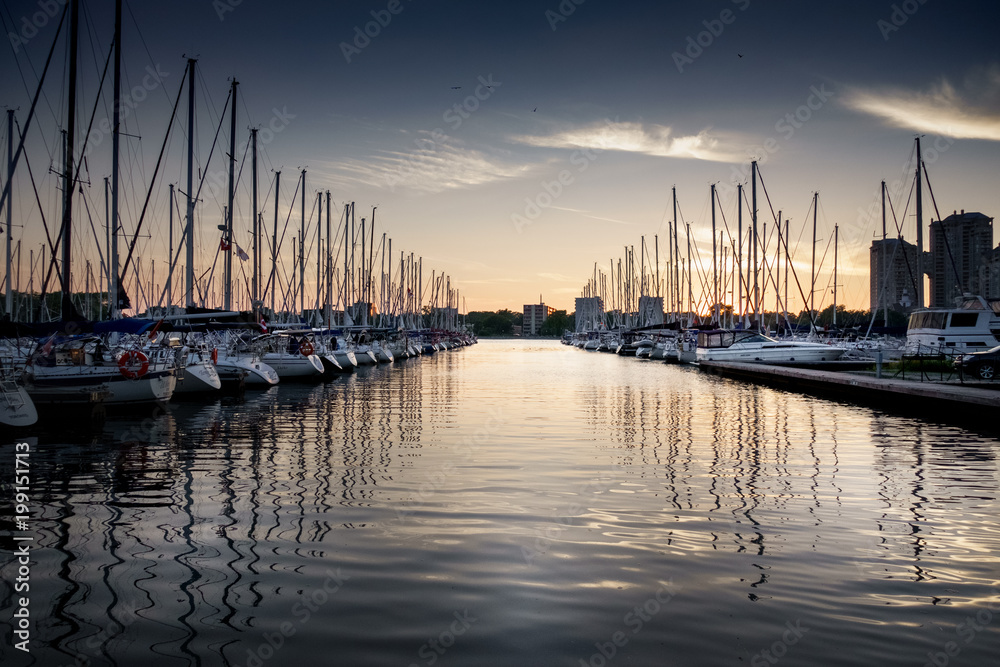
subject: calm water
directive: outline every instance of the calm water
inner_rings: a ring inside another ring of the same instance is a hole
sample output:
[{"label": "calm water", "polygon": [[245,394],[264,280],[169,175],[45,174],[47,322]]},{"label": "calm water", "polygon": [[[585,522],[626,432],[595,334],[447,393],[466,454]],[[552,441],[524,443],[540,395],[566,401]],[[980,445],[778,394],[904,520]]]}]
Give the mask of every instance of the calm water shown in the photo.
[{"label": "calm water", "polygon": [[[374,369],[320,386],[280,386],[237,402],[171,405],[169,413],[144,421],[111,418],[98,436],[40,435],[32,441],[31,654],[15,650],[10,628],[17,565],[5,551],[0,588],[0,653],[3,665],[545,665],[995,665],[1000,659],[1000,447],[996,440],[959,429],[700,375],[696,370],[577,350],[554,342],[484,341],[478,346]],[[13,439],[0,448],[2,482],[13,482]],[[10,529],[10,488],[5,486],[2,527]]]}]

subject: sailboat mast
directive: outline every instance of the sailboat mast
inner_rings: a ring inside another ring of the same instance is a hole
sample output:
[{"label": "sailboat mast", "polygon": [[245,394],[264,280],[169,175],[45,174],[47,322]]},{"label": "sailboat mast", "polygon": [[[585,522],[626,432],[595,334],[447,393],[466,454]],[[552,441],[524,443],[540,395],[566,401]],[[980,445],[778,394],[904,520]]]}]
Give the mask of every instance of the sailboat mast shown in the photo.
[{"label": "sailboat mast", "polygon": [[299,267],[299,307],[300,315],[304,315],[305,307],[304,275],[305,273],[305,255],[304,251],[306,223],[305,203],[306,195],[306,170],[302,168],[301,175],[301,225],[299,245],[299,259],[298,263]]},{"label": "sailboat mast", "polygon": [[333,262],[332,249],[331,210],[331,193],[327,189],[326,194],[327,226],[326,231],[327,248],[325,253],[326,257],[325,292],[324,321],[327,328],[331,327],[332,309],[331,303],[332,293],[332,266]]},{"label": "sailboat mast", "polygon": [[173,217],[174,207],[174,184],[169,184],[169,195],[168,204],[169,210],[168,233],[168,270],[166,282],[166,304],[169,308],[172,302],[172,277],[173,273],[171,265],[171,261],[173,257],[173,233],[174,221]]},{"label": "sailboat mast", "polygon": [[919,135],[916,139],[916,221],[917,267],[916,304],[916,308],[924,308],[924,300],[923,243],[922,214],[922,161]]},{"label": "sailboat mast", "polygon": [[236,135],[237,91],[238,82],[234,77],[231,86],[231,109],[229,170],[228,187],[228,203],[225,226],[225,240],[228,247],[225,252],[224,295],[224,310],[231,310],[232,304],[232,244],[234,243],[233,230],[234,201],[235,193]]},{"label": "sailboat mast", "polygon": [[251,128],[252,154],[252,171],[251,178],[253,223],[252,228],[252,258],[251,307],[255,315],[255,321],[258,321],[259,299],[260,260],[259,249],[260,219],[258,213],[258,185],[257,140],[258,128]]},{"label": "sailboat mast", "polygon": [[195,203],[193,189],[194,151],[193,146],[194,126],[195,90],[195,59],[188,59],[188,91],[187,176],[186,180],[187,198],[185,230],[186,256],[185,297],[184,301],[187,307],[195,307],[194,264],[194,207]]},{"label": "sailboat mast", "polygon": [[837,286],[838,254],[839,232],[839,225],[835,224],[834,255],[834,269],[833,292],[833,325],[836,329],[837,301]]},{"label": "sailboat mast", "polygon": [[753,314],[754,320],[759,328],[760,324],[758,314],[759,305],[758,260],[757,248],[758,244],[757,179],[757,162],[752,160],[752,190],[751,194],[752,200],[751,206],[752,222],[752,257],[753,279]]},{"label": "sailboat mast", "polygon": [[888,328],[888,296],[886,288],[889,273],[885,258],[886,254],[886,242],[887,238],[886,229],[886,185],[884,179],[881,183],[882,228],[882,243],[880,255],[880,265],[882,269],[883,280],[879,294],[882,302],[883,314],[883,326]]},{"label": "sailboat mast", "polygon": [[61,277],[62,301],[62,319],[67,320],[73,318],[76,312],[71,299],[72,204],[74,187],[73,176],[75,129],[75,108],[76,104],[79,7],[79,0],[71,0],[70,13],[70,28],[69,79],[67,126],[65,133],[64,186],[62,232],[62,273]]},{"label": "sailboat mast", "polygon": [[809,298],[809,309],[811,313],[810,318],[812,319],[815,314],[815,286],[816,276],[815,272],[816,254],[818,202],[818,191],[814,195],[813,208],[812,245],[811,276],[810,286],[811,286]]},{"label": "sailboat mast", "polygon": [[742,231],[743,227],[742,198],[743,196],[742,183],[737,185],[738,205],[738,246],[736,262],[738,279],[736,280],[738,297],[737,302],[737,307],[740,312],[740,316],[741,322],[745,323],[745,315],[746,311],[743,306],[743,293],[742,289],[743,285],[742,262],[743,252],[743,240]]},{"label": "sailboat mast", "polygon": [[713,301],[712,312],[713,322],[719,322],[719,300],[718,277],[717,251],[716,240],[716,213],[715,208],[716,188],[714,182],[711,186],[711,194],[712,237],[713,245],[712,253],[713,259]]},{"label": "sailboat mast", "polygon": [[[11,267],[12,210],[13,206],[13,196],[7,201],[6,214],[6,300],[5,313],[9,320],[13,320],[12,312],[13,306],[13,293],[11,281],[12,276]],[[7,109],[8,121],[8,153],[7,157],[8,171],[8,178],[12,178],[13,168],[13,129],[14,109]]]},{"label": "sailboat mast", "polygon": [[110,223],[110,250],[108,259],[109,273],[109,303],[111,320],[117,318],[120,311],[118,265],[119,175],[120,131],[121,50],[122,0],[115,0],[115,16],[114,33],[115,55],[113,77],[112,142],[111,212]]},{"label": "sailboat mast", "polygon": [[272,318],[274,315],[276,303],[275,296],[277,290],[276,279],[276,270],[278,247],[277,249],[278,226],[278,214],[280,183],[280,176],[281,172],[277,171],[275,177],[275,189],[274,222],[272,242],[272,264],[269,282],[271,294],[271,304]]},{"label": "sailboat mast", "polygon": [[675,300],[675,294],[679,294],[676,282],[675,270],[676,264],[675,244],[677,220],[677,207],[676,186],[672,186],[672,193],[673,215],[672,222],[672,226],[668,231],[668,244],[670,257],[668,267],[668,272],[670,276],[671,290],[670,298],[671,304],[671,309],[674,314],[674,321],[679,321],[679,307],[674,307],[678,300]]},{"label": "sailboat mast", "polygon": [[322,193],[320,190],[317,194],[317,209],[318,213],[316,238],[317,242],[317,269],[315,313],[312,319],[314,323],[319,314],[321,304],[323,279],[322,262],[323,257],[322,246],[322,233],[321,235],[323,216],[322,217],[323,205],[323,198]]}]

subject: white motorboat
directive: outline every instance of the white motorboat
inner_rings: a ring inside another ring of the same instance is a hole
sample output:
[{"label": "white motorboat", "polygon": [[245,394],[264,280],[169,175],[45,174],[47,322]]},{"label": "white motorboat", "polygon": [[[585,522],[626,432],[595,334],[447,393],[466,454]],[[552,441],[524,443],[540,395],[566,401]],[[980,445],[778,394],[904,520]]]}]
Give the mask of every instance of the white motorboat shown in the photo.
[{"label": "white motorboat", "polygon": [[948,309],[925,309],[911,313],[907,328],[906,351],[910,353],[968,353],[990,349],[1000,344],[1000,300],[987,301],[980,296],[967,296],[959,307]]},{"label": "white motorboat", "polygon": [[845,349],[826,344],[796,341],[779,341],[754,331],[734,330],[701,331],[698,335],[696,354],[696,362],[715,361],[771,363],[780,362],[809,362],[832,361],[839,359],[844,353]]}]

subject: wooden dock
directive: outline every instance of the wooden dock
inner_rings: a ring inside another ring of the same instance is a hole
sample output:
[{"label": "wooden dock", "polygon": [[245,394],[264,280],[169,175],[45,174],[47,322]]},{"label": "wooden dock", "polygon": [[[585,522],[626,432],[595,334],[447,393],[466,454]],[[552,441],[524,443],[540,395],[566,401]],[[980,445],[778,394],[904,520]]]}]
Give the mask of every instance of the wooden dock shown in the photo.
[{"label": "wooden dock", "polygon": [[931,420],[988,427],[992,430],[1000,430],[1000,381],[995,389],[950,383],[880,378],[838,371],[788,367],[754,363],[702,362],[699,366],[701,371],[715,375],[864,404],[877,408],[918,415]]}]

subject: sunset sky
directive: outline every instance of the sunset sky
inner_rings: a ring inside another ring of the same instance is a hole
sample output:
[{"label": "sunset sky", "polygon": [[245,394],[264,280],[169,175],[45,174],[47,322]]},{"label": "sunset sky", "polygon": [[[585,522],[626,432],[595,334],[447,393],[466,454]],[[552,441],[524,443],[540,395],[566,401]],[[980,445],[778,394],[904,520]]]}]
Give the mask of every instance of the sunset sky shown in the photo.
[{"label": "sunset sky", "polygon": [[[817,303],[830,304],[833,226],[840,224],[839,300],[856,309],[868,306],[868,246],[882,225],[877,201],[880,179],[889,182],[897,215],[905,209],[913,173],[904,171],[919,133],[940,215],[960,210],[1000,213],[1000,40],[1000,10],[993,2],[769,2],[746,0],[686,3],[643,1],[437,2],[429,0],[264,3],[254,0],[151,3],[125,2],[125,89],[135,93],[125,123],[122,217],[126,234],[134,230],[186,62],[185,55],[198,58],[197,160],[204,168],[232,77],[239,80],[238,133],[243,147],[251,124],[262,129],[261,208],[269,229],[274,216],[273,170],[282,170],[280,217],[298,230],[298,203],[290,200],[300,168],[307,169],[307,204],[312,207],[317,190],[330,190],[338,211],[353,200],[360,218],[377,206],[377,231],[391,235],[394,249],[423,256],[425,273],[445,271],[462,292],[467,310],[517,309],[542,297],[549,306],[570,309],[597,262],[604,269],[629,246],[660,236],[662,262],[673,185],[703,265],[711,273],[710,183],[717,183],[725,217],[735,232],[735,182],[747,180],[750,159],[758,158],[771,206],[790,218],[794,262],[803,280],[809,273],[812,196],[820,192],[818,256],[828,255],[817,283]],[[3,51],[1,100],[23,124],[57,24],[46,1],[3,3],[4,28],[10,46]],[[61,39],[26,146],[48,223],[58,220],[58,183],[48,168],[59,166],[58,131],[64,121],[65,51]],[[161,284],[167,243],[167,183],[185,185],[186,103],[183,99],[139,247],[144,264],[155,258]],[[113,1],[83,2],[78,127],[86,128],[112,32]],[[27,171],[20,165],[15,180],[15,240],[23,239],[22,286],[26,288],[29,247],[39,253],[44,236]],[[198,210],[198,274],[215,261],[225,186],[204,196]],[[109,139],[98,138],[87,152],[86,200],[96,227],[104,226],[103,178],[110,174]],[[236,242],[249,248],[250,193],[247,163],[238,191]],[[85,208],[76,211],[78,256],[98,260]],[[225,174],[229,119],[207,170]],[[913,203],[901,227],[908,241],[916,238]],[[760,222],[773,226],[770,206],[760,191]],[[111,96],[104,92],[97,117],[107,116]],[[925,196],[925,225],[935,213],[929,196]],[[290,267],[291,245],[281,248]],[[6,156],[5,117],[0,127]]]}]

